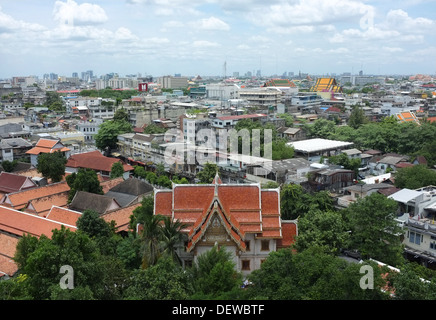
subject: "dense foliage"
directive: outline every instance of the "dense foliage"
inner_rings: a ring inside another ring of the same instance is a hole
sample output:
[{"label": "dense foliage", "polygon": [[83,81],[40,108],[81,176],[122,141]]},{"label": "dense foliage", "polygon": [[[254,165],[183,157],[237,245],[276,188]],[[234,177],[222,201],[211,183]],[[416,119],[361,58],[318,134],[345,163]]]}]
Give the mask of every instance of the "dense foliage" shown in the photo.
[{"label": "dense foliage", "polygon": [[53,182],[60,182],[65,174],[65,169],[67,161],[66,157],[60,152],[56,152],[52,153],[41,153],[38,157],[38,162],[36,167],[38,172],[42,174],[45,178],[49,179]]},{"label": "dense foliage", "polygon": [[314,137],[353,142],[356,148],[364,150],[371,149],[379,150],[383,153],[395,153],[409,155],[413,158],[419,155],[424,156],[430,166],[436,164],[436,128],[436,124],[425,121],[421,121],[420,125],[412,122],[399,122],[392,116],[384,119],[380,122],[370,122],[360,121],[358,125],[350,126],[336,126],[334,122],[326,119],[318,119],[312,124],[306,124],[305,129],[309,138],[316,138]]}]

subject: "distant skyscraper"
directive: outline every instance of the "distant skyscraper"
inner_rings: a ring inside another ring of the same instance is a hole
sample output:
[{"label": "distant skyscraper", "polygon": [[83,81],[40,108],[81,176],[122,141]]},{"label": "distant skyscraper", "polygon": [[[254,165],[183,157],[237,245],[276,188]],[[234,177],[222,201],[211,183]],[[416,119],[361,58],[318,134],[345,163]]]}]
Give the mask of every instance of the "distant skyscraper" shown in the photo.
[{"label": "distant skyscraper", "polygon": [[78,78],[78,73],[77,72],[73,72],[72,75],[73,78]]}]

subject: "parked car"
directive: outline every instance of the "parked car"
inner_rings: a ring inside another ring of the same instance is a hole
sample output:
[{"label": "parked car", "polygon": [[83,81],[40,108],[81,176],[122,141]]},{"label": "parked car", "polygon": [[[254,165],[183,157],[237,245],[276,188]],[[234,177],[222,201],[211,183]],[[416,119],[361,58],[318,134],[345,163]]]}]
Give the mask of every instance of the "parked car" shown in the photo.
[{"label": "parked car", "polygon": [[359,251],[355,249],[343,249],[342,252],[344,255],[355,259],[361,260],[361,255]]}]

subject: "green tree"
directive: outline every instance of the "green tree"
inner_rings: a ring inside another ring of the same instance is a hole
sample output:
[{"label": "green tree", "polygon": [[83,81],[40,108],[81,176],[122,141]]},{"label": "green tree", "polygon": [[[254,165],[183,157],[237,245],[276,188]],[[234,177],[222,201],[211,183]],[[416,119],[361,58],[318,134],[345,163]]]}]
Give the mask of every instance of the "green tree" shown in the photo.
[{"label": "green tree", "polygon": [[163,254],[169,256],[176,262],[182,265],[182,262],[177,252],[178,246],[183,245],[184,241],[187,237],[182,231],[187,225],[186,225],[179,221],[173,219],[169,217],[164,217],[163,220],[161,239],[162,249]]},{"label": "green tree", "polygon": [[132,131],[132,125],[126,121],[120,120],[121,121],[110,120],[104,122],[100,125],[98,133],[95,135],[95,139],[96,147],[101,150],[106,150],[107,148],[112,149],[116,149],[117,147],[118,135],[130,132]]},{"label": "green tree", "polygon": [[355,176],[356,178],[358,174],[358,170],[361,165],[361,159],[359,158],[349,158],[347,154],[343,153],[338,154],[340,155],[336,155],[329,157],[329,162],[339,165],[343,166],[346,169],[354,171]]},{"label": "green tree", "polygon": [[395,219],[398,206],[397,202],[378,193],[373,193],[366,197],[359,199],[359,201],[352,203],[348,208],[344,209],[344,216],[351,231],[350,239],[350,243],[351,248],[359,250],[363,258],[372,258],[394,266],[401,264],[403,260],[402,254],[403,250],[400,237],[402,231]]},{"label": "green tree", "polygon": [[134,170],[133,174],[136,178],[137,177],[145,179],[146,177],[146,169],[145,171],[144,167],[136,165],[135,167],[134,165]]},{"label": "green tree", "polygon": [[31,300],[32,298],[28,292],[27,277],[26,275],[21,274],[7,281],[0,281],[0,300]]},{"label": "green tree", "polygon": [[55,101],[57,102],[54,102],[48,106],[49,110],[58,112],[62,112],[66,111],[66,108],[64,104],[60,101]]},{"label": "green tree", "polygon": [[409,263],[407,263],[402,267],[400,272],[392,273],[390,275],[390,280],[392,285],[395,289],[395,299],[400,300],[436,300],[436,286],[435,279],[430,281],[422,279],[414,270],[413,266]]},{"label": "green tree", "polygon": [[111,169],[110,176],[111,179],[119,177],[122,177],[124,173],[124,168],[122,163],[120,162],[116,162],[112,165]]},{"label": "green tree", "polygon": [[141,264],[140,246],[140,242],[139,238],[136,233],[132,232],[128,232],[127,236],[122,238],[117,245],[116,250],[116,255],[123,263],[124,267],[128,270],[134,270],[140,268]]},{"label": "green tree", "polygon": [[123,108],[119,108],[114,114],[113,120],[116,121],[122,121],[129,122],[129,115],[127,111]]},{"label": "green tree", "polygon": [[148,125],[147,125],[145,129],[144,128],[144,133],[147,134],[156,134],[165,133],[166,131],[166,129],[158,126],[156,124],[152,123]]},{"label": "green tree", "polygon": [[[70,266],[74,272],[74,290],[81,290],[88,287],[93,293],[92,298],[99,298],[98,292],[102,284],[102,278],[105,271],[99,261],[100,256],[99,251],[95,245],[88,236],[80,232],[73,232],[62,226],[62,228],[53,230],[51,239],[43,235],[37,241],[35,249],[31,253],[25,254],[27,258],[25,262],[19,264],[21,272],[27,276],[26,282],[28,286],[29,295],[35,300],[49,299],[54,291],[58,290],[61,279],[63,275],[60,271],[62,266]],[[18,249],[15,255],[23,257],[24,255]]]},{"label": "green tree", "polygon": [[219,299],[224,297],[231,292],[238,289],[242,282],[242,275],[235,270],[233,260],[232,262],[230,251],[226,251],[225,247],[218,248],[216,244],[213,248],[198,256],[197,260],[191,269],[194,288],[196,293],[193,297],[195,299]]},{"label": "green tree", "polygon": [[38,157],[38,162],[36,167],[38,172],[42,174],[45,178],[50,179],[54,182],[58,182],[62,180],[62,179],[65,174],[65,169],[67,161],[66,157],[60,152],[56,152],[52,153],[41,153]]},{"label": "green tree", "polygon": [[320,119],[315,120],[313,124],[305,124],[303,129],[307,132],[306,133],[309,138],[322,138],[329,139],[332,134],[334,134],[335,130],[335,123],[336,122],[322,118]]},{"label": "green tree", "polygon": [[341,213],[334,211],[322,211],[318,209],[310,210],[302,217],[298,221],[298,227],[299,231],[295,243],[295,247],[298,252],[301,252],[312,246],[317,246],[323,249],[324,252],[336,255],[340,253],[340,249],[344,247],[344,245],[348,239],[349,235],[346,229]]},{"label": "green tree", "polygon": [[187,273],[169,257],[164,257],[155,264],[146,269],[138,269],[133,271],[130,278],[124,295],[124,299],[133,300],[185,300],[189,298],[193,292],[192,281]]},{"label": "green tree", "polygon": [[208,184],[212,183],[214,178],[215,178],[217,171],[218,173],[218,168],[216,164],[208,163],[206,163],[201,171],[197,174],[197,178],[198,178],[200,183]]},{"label": "green tree", "polygon": [[1,162],[1,166],[2,166],[5,172],[12,172],[17,165],[18,163],[18,161],[16,160],[11,161],[5,160]]},{"label": "green tree", "polygon": [[75,172],[65,178],[70,188],[69,197],[69,202],[71,202],[75,195],[79,191],[83,191],[98,194],[103,194],[102,186],[101,186],[96,172],[90,169],[80,168],[77,173]]},{"label": "green tree", "polygon": [[364,112],[362,108],[363,107],[361,107],[357,105],[353,105],[352,108],[351,113],[348,120],[348,125],[353,128],[356,129],[369,121]]},{"label": "green tree", "polygon": [[129,226],[131,230],[136,230],[138,224],[142,224],[145,223],[146,217],[154,214],[154,197],[152,196],[147,196],[149,197],[144,197],[141,201],[141,205],[133,210],[133,213],[130,218]]},{"label": "green tree", "polygon": [[111,236],[112,232],[110,225],[106,221],[102,219],[98,213],[92,210],[85,210],[81,216],[77,220],[76,225],[78,229],[82,231],[86,234],[92,239],[98,237],[107,238]]},{"label": "green tree", "polygon": [[160,224],[162,220],[162,216],[153,214],[151,215],[144,215],[144,219],[140,233],[141,241],[142,268],[145,269],[156,264],[161,255],[160,245],[161,235],[161,229]]},{"label": "green tree", "polygon": [[294,157],[294,148],[288,145],[286,140],[285,139],[281,139],[272,142],[272,160],[276,160],[289,159]]},{"label": "green tree", "polygon": [[318,247],[312,247],[296,254],[289,248],[270,253],[269,257],[263,262],[260,269],[254,271],[248,276],[253,285],[248,287],[250,299],[287,300],[385,300],[388,296],[380,290],[386,284],[381,275],[382,269],[372,265],[374,272],[374,290],[363,290],[360,286],[360,280],[362,276],[360,272],[361,264],[351,264],[340,258],[326,253]]},{"label": "green tree", "polygon": [[288,127],[292,127],[294,121],[294,117],[292,115],[287,113],[282,113],[284,114],[278,114],[277,117],[280,118],[285,119],[285,126]]},{"label": "green tree", "polygon": [[333,200],[327,191],[322,191],[312,194],[305,192],[301,185],[293,184],[287,184],[282,187],[280,195],[281,211],[281,217],[286,220],[293,219],[303,216],[311,209],[316,209],[323,211],[334,210]]},{"label": "green tree", "polygon": [[433,139],[426,142],[425,142],[419,146],[420,148],[419,150],[414,152],[412,155],[416,157],[417,156],[424,156],[427,161],[427,165],[430,167],[434,167],[435,164],[436,166],[436,139]]},{"label": "green tree", "polygon": [[431,185],[436,185],[436,173],[433,169],[428,169],[426,165],[414,165],[416,166],[402,168],[398,169],[395,175],[395,186],[399,188],[417,189],[418,188]]}]

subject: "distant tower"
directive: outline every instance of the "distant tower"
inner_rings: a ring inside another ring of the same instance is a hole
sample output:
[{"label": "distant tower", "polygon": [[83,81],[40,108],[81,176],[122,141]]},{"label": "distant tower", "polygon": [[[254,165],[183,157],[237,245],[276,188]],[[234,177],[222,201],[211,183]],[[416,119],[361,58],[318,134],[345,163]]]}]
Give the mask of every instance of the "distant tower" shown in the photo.
[{"label": "distant tower", "polygon": [[223,67],[223,76],[225,80],[226,77],[226,62],[225,60]]}]

